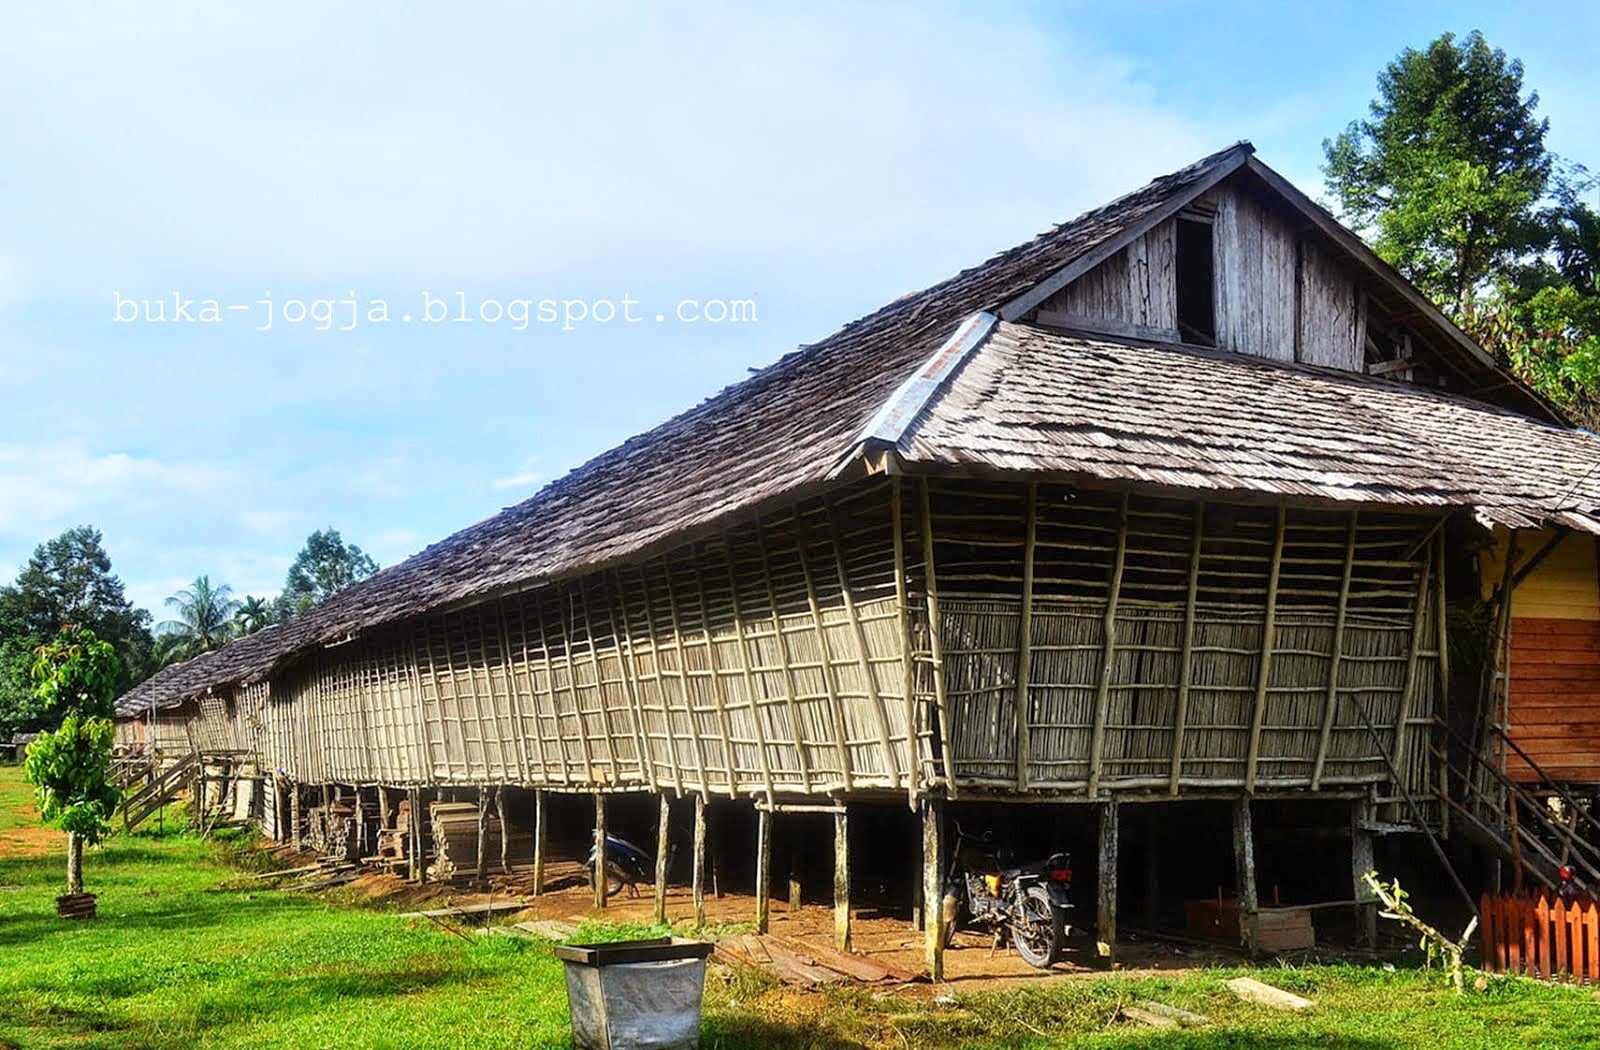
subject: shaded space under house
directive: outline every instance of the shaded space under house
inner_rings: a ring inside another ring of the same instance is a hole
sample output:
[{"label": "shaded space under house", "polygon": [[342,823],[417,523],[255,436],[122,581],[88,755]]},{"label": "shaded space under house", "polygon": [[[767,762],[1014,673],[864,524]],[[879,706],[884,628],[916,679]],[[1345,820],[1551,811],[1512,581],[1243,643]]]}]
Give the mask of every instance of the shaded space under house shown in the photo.
[{"label": "shaded space under house", "polygon": [[1600,774],[1599,442],[1507,373],[1354,236],[1238,144],[851,324],[576,470],[533,496],[288,621],[161,672],[121,699],[123,745],[169,763],[189,755],[270,833],[297,840],[334,819],[410,878],[525,866],[539,879],[554,836],[580,855],[597,824],[649,845],[684,842],[657,880],[690,879],[698,901],[709,871],[752,890],[764,924],[778,858],[812,889],[830,882],[839,944],[848,945],[852,894],[878,893],[925,929],[929,969],[941,973],[941,871],[956,822],[1009,828],[1022,852],[1074,845],[1083,920],[1104,954],[1115,952],[1118,910],[1150,926],[1209,896],[1248,948],[1263,947],[1263,903],[1340,904],[1356,939],[1372,942],[1376,913],[1358,878],[1375,856],[1425,867],[1433,839],[1551,885],[1557,860],[1600,864],[1581,823],[1554,819],[1553,796],[1584,803]]}]

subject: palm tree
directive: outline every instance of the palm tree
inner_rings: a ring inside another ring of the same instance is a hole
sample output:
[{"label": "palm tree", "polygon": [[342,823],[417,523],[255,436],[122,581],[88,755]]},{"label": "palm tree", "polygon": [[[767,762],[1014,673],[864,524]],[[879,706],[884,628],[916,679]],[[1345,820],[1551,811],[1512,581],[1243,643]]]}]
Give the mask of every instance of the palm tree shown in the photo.
[{"label": "palm tree", "polygon": [[272,604],[264,599],[248,594],[238,605],[235,621],[237,632],[242,635],[250,634],[275,622]]},{"label": "palm tree", "polygon": [[231,596],[231,588],[225,584],[213,585],[207,576],[203,575],[196,578],[191,585],[166,600],[166,604],[177,611],[178,619],[162,622],[157,628],[163,637],[174,639],[162,647],[173,656],[185,659],[217,648],[237,635],[235,620],[241,604]]}]

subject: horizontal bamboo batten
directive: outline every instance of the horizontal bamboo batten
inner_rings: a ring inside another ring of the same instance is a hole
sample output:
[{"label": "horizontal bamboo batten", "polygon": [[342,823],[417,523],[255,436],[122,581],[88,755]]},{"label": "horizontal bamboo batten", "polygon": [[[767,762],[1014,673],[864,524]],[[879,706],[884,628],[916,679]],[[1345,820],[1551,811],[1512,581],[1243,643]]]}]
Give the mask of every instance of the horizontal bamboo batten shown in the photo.
[{"label": "horizontal bamboo batten", "polygon": [[1370,718],[1410,788],[1425,788],[1431,771],[1425,723],[1440,709],[1434,520],[1366,512],[1293,510],[1092,493],[1057,485],[875,479],[646,560],[437,614],[323,651],[228,701],[233,735],[299,781],[454,785],[506,783],[574,790],[656,790],[742,797],[873,791],[1079,794],[1298,789],[1341,791],[1392,784],[1365,720]]}]

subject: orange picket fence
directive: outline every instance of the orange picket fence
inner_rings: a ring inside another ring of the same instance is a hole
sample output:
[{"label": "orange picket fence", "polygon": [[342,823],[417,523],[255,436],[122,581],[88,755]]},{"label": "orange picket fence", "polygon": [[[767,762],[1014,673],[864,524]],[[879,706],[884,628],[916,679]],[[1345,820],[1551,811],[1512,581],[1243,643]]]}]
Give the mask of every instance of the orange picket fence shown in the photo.
[{"label": "orange picket fence", "polygon": [[1492,972],[1521,974],[1548,980],[1567,980],[1600,985],[1600,905],[1586,896],[1570,903],[1545,893],[1535,896],[1482,897],[1480,919],[1484,968]]}]

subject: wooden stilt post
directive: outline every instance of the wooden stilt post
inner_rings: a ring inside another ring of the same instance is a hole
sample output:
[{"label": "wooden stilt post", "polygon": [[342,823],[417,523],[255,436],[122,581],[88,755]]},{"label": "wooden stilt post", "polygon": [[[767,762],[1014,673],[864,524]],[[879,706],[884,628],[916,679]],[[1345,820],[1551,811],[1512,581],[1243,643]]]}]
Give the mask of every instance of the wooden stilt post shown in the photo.
[{"label": "wooden stilt post", "polygon": [[607,860],[606,795],[597,792],[594,798],[594,853],[595,857],[594,872],[594,906],[603,910],[607,905],[608,897],[606,890],[608,881]]},{"label": "wooden stilt post", "polygon": [[1353,899],[1357,901],[1356,910],[1357,945],[1375,949],[1377,942],[1378,903],[1363,877],[1375,869],[1374,833],[1366,826],[1373,814],[1373,804],[1366,798],[1353,803],[1351,815],[1351,836]]},{"label": "wooden stilt post", "polygon": [[1096,932],[1097,954],[1109,963],[1115,961],[1116,943],[1116,918],[1118,887],[1119,841],[1119,803],[1114,797],[1101,804],[1098,844],[1098,854]]},{"label": "wooden stilt post", "polygon": [[387,786],[379,785],[377,790],[379,806],[379,828],[384,829],[389,829],[389,798]]},{"label": "wooden stilt post", "polygon": [[803,852],[801,836],[797,833],[792,837],[789,853],[788,896],[788,913],[792,915],[798,912],[802,906],[802,874]]},{"label": "wooden stilt post", "polygon": [[924,928],[925,955],[931,980],[938,981],[943,979],[944,930],[946,919],[943,913],[943,881],[942,858],[943,800],[925,797],[922,804],[922,829]]},{"label": "wooden stilt post", "polygon": [[655,923],[666,924],[666,905],[668,870],[668,862],[670,851],[670,801],[667,794],[662,793],[659,797],[657,844],[655,863],[654,906],[653,914]]},{"label": "wooden stilt post", "polygon": [[510,869],[509,860],[509,845],[510,835],[504,787],[495,787],[495,799],[497,815],[500,827],[500,858],[502,874],[509,874]]},{"label": "wooden stilt post", "polygon": [[835,945],[838,950],[847,952],[851,950],[849,841],[848,830],[848,816],[843,803],[834,815],[835,835],[834,892],[835,908],[834,923]]},{"label": "wooden stilt post", "polygon": [[302,832],[300,786],[299,781],[291,781],[289,804],[290,836],[294,849],[298,852],[302,847]]},{"label": "wooden stilt post", "polygon": [[705,795],[696,793],[695,798],[693,835],[693,857],[692,894],[695,928],[699,929],[705,925],[705,901],[704,888],[706,849]]},{"label": "wooden stilt post", "polygon": [[533,878],[533,894],[538,897],[543,891],[545,864],[545,848],[547,827],[545,789],[537,788],[534,792]]},{"label": "wooden stilt post", "polygon": [[1249,796],[1237,798],[1233,804],[1233,840],[1236,870],[1239,923],[1242,946],[1253,957],[1258,949],[1257,925],[1259,911],[1254,853],[1251,804]]},{"label": "wooden stilt post", "polygon": [[487,869],[487,857],[490,797],[493,789],[487,784],[479,787],[477,830],[475,880],[479,887],[484,883]]},{"label": "wooden stilt post", "polygon": [[757,933],[766,933],[769,925],[771,868],[771,813],[766,808],[757,808],[757,848],[755,878],[756,914]]}]

